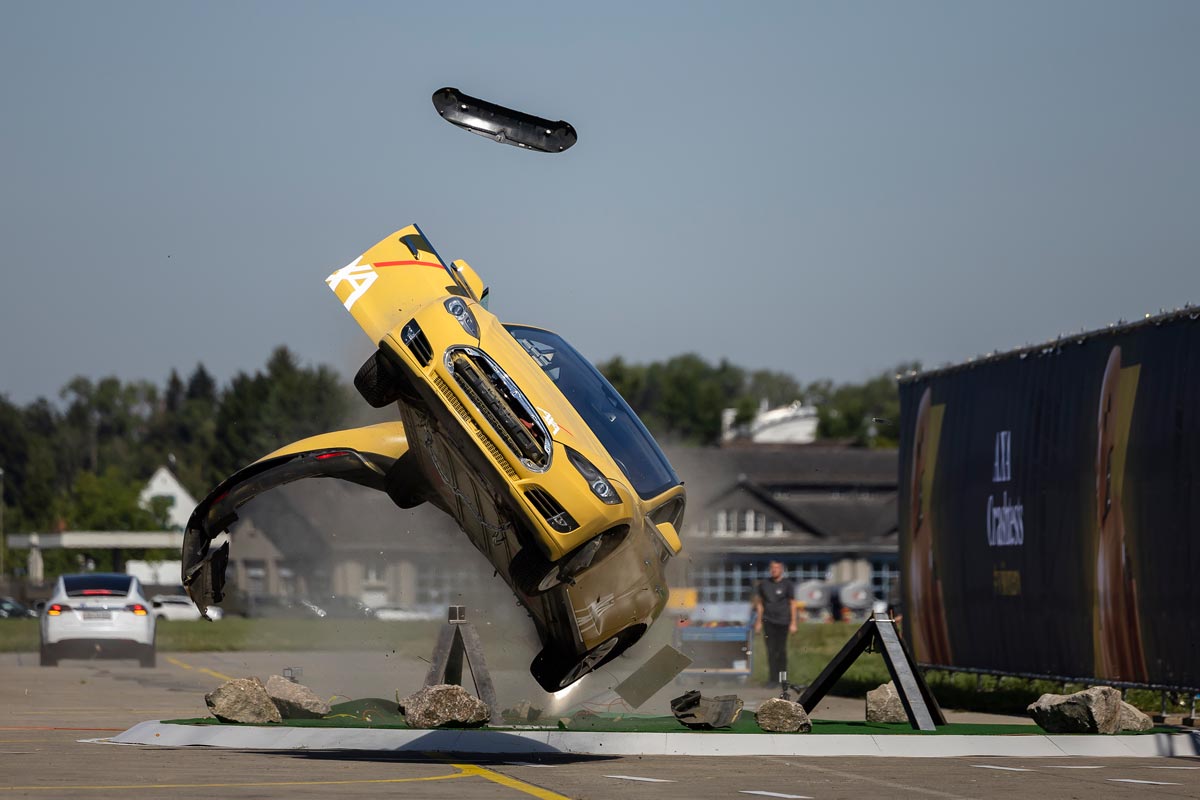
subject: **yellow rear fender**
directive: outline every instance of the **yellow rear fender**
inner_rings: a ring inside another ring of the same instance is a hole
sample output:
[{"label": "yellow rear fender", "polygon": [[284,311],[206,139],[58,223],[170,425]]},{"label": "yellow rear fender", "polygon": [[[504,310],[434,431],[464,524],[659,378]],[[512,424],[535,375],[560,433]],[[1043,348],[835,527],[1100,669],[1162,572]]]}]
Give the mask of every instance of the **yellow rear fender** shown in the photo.
[{"label": "yellow rear fender", "polygon": [[203,615],[208,606],[222,600],[228,554],[228,543],[213,551],[211,541],[237,520],[237,509],[255,497],[274,488],[306,478],[324,477],[340,479],[386,492],[395,498],[420,498],[420,487],[406,487],[398,484],[414,480],[402,459],[408,451],[403,425],[397,421],[319,435],[290,444],[243,468],[221,482],[196,506],[186,527],[182,551],[182,582]]}]

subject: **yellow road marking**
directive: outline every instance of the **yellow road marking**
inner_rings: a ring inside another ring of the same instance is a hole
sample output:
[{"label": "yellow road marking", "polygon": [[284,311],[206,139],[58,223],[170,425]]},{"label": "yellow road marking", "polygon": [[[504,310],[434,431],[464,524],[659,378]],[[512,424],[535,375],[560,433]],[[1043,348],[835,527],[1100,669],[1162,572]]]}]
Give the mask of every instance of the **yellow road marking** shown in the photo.
[{"label": "yellow road marking", "polygon": [[123,791],[153,789],[245,788],[302,786],[326,786],[379,785],[438,781],[472,777],[478,777],[514,789],[542,800],[571,800],[563,795],[474,764],[449,764],[458,771],[452,774],[409,778],[338,780],[242,782],[212,783],[89,785],[60,784],[56,785],[0,786],[0,792],[17,791],[59,791],[66,790],[107,791]]},{"label": "yellow road marking", "polygon": [[[0,791],[38,791],[87,790],[91,791],[108,790],[167,789],[228,788],[302,786],[367,785],[376,784],[390,784],[437,781],[470,777],[473,773],[459,772],[452,774],[411,778],[307,781],[220,783],[102,785],[72,785],[68,784],[37,786],[0,786]],[[548,796],[558,798],[557,794]]]},{"label": "yellow road marking", "polygon": [[477,765],[456,763],[452,765],[466,775],[475,775],[496,783],[522,792],[542,800],[571,800],[565,796],[552,791],[485,768]]},{"label": "yellow road marking", "polygon": [[173,657],[168,656],[164,659],[172,664],[187,670],[193,670],[216,678],[222,680],[233,680],[233,677],[202,667],[195,667]]}]

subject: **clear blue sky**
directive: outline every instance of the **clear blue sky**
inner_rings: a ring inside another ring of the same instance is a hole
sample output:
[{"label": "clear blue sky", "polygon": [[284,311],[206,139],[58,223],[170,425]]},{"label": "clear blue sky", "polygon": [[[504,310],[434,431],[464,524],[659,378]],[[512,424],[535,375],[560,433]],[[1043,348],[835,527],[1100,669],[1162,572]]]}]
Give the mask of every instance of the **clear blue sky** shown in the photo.
[{"label": "clear blue sky", "polygon": [[[659,360],[686,351],[812,379],[859,380],[910,358],[935,366],[1200,299],[1200,2],[695,3],[36,3],[0,2],[0,264],[0,392],[17,403],[52,395],[75,374],[164,381],[172,366],[186,374],[201,361],[221,380],[261,366],[272,347],[285,342],[308,363],[328,363],[351,375],[371,348],[322,279],[392,230],[417,221],[445,257],[468,259],[492,287],[492,309],[503,318],[556,328],[593,359]],[[580,143],[565,154],[544,155],[496,145],[448,126],[434,113],[429,95],[443,85],[575,125]]]}]

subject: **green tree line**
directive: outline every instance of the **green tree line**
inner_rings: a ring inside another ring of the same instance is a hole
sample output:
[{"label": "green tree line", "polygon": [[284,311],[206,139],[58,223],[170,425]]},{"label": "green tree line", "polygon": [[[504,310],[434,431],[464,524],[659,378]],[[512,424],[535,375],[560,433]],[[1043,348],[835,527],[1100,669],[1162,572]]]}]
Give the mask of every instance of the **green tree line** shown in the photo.
[{"label": "green tree line", "polygon": [[173,370],[162,388],[148,381],[125,382],[115,378],[74,377],[60,392],[57,405],[42,397],[22,407],[0,395],[0,467],[3,471],[4,532],[75,530],[165,530],[167,507],[142,508],[138,502],[140,492],[155,468],[166,463],[189,491],[200,497],[229,473],[290,441],[339,427],[350,409],[348,389],[330,367],[304,367],[285,346],[272,352],[265,366],[252,374],[239,373],[223,388],[200,363],[185,380]]},{"label": "green tree line", "polygon": [[[138,506],[139,491],[156,468],[166,463],[192,495],[199,497],[235,470],[290,441],[344,426],[351,409],[359,406],[354,392],[329,366],[303,366],[286,347],[279,347],[255,373],[239,373],[221,387],[201,363],[185,378],[173,370],[162,387],[147,381],[76,377],[60,390],[57,404],[41,398],[21,407],[0,396],[0,467],[3,471],[4,531],[8,532],[74,530],[157,530],[166,525],[166,508]],[[597,365],[661,440],[712,446],[720,440],[722,409],[735,408],[735,424],[747,423],[764,401],[775,408],[798,400],[819,408],[818,438],[861,446],[894,446],[899,403],[894,374],[916,366],[902,365],[861,384],[836,385],[826,380],[803,385],[785,372],[743,369],[725,360],[712,364],[696,354],[684,354],[659,363],[630,364],[618,357]]]},{"label": "green tree line", "polygon": [[764,401],[772,408],[798,401],[818,408],[818,439],[858,446],[894,447],[898,440],[899,397],[895,375],[920,368],[918,363],[905,363],[861,383],[836,384],[826,379],[803,385],[786,373],[767,370],[747,370],[721,359],[715,366],[696,354],[684,354],[659,363],[629,365],[619,356],[597,365],[654,434],[664,439],[700,445],[712,445],[720,440],[722,411],[727,408],[736,409],[735,426],[749,422]]}]

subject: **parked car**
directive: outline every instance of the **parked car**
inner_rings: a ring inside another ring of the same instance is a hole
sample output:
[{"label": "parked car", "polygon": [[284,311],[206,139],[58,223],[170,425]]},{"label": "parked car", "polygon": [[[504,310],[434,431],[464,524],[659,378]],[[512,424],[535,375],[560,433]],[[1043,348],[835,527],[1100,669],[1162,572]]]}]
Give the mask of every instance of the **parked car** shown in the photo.
[{"label": "parked car", "polygon": [[40,620],[40,662],[42,666],[55,666],[62,658],[137,658],[143,668],[156,665],[155,617],[137,578],[126,574],[104,573],[86,573],[60,576],[57,581]]},{"label": "parked car", "polygon": [[[311,600],[259,594],[244,596],[242,613],[248,618],[323,618],[327,616],[327,612]],[[206,610],[211,613],[216,608],[210,605]]]},{"label": "parked car", "polygon": [[532,619],[543,646],[529,669],[547,692],[564,688],[632,646],[661,614],[667,603],[666,563],[679,552],[686,491],[669,462],[640,420],[604,376],[560,335],[533,326],[504,324],[487,309],[488,289],[464,261],[445,263],[415,224],[395,232],[325,280],[377,348],[359,370],[354,384],[369,405],[379,408],[395,403],[401,420],[315,436],[284,447],[226,478],[198,505],[186,528],[183,550],[184,584],[201,609],[222,599],[229,543],[213,550],[209,543],[237,519],[236,509],[267,489],[306,477],[334,477],[383,491],[402,509],[428,502],[450,515],[511,588]]},{"label": "parked car", "polygon": [[[203,618],[198,608],[186,594],[174,595],[159,594],[151,597],[151,604],[155,617],[160,620],[179,621],[190,621],[199,620]],[[223,614],[221,608],[215,607],[210,610],[209,619],[218,620],[222,618]]]},{"label": "parked car", "polygon": [[336,595],[322,597],[317,601],[319,605],[326,613],[326,618],[345,619],[363,618],[369,619],[374,617],[374,610],[359,600],[351,597]]},{"label": "parked car", "polygon": [[0,597],[0,619],[23,619],[37,616],[37,612],[30,608],[10,597]]}]

